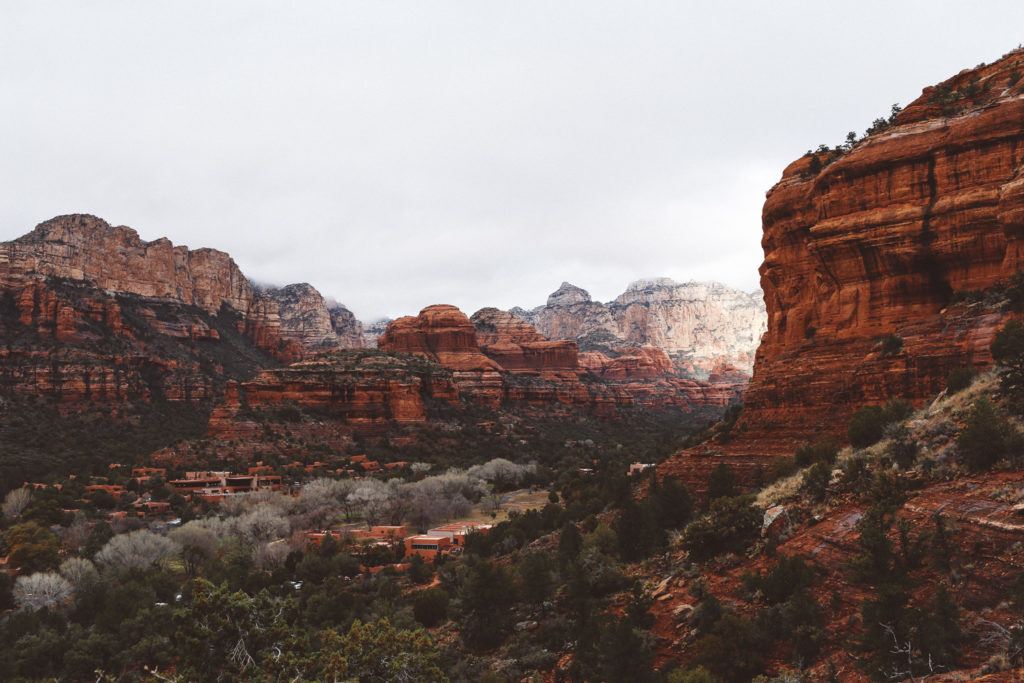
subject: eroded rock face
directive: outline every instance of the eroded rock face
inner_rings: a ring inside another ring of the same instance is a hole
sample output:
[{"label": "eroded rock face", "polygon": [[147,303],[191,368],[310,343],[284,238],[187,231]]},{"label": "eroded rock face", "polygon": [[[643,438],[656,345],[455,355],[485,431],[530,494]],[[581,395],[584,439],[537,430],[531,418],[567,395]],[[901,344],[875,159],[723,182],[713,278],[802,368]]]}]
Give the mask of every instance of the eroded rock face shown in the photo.
[{"label": "eroded rock face", "polygon": [[48,397],[72,410],[86,404],[111,408],[134,402],[147,402],[157,398],[198,404],[214,397],[227,378],[247,375],[275,362],[234,331],[234,322],[210,315],[202,309],[168,300],[113,294],[74,281],[7,278],[0,290],[0,392]]},{"label": "eroded rock face", "polygon": [[653,347],[635,348],[611,358],[598,353],[579,354],[574,341],[549,341],[531,325],[512,313],[491,308],[479,310],[471,320],[454,306],[438,305],[426,308],[417,316],[409,316],[393,321],[379,340],[378,349],[393,353],[410,353],[433,360],[452,372],[454,381],[466,395],[493,407],[505,404],[530,406],[556,412],[560,406],[578,406],[602,416],[613,416],[627,406],[639,405],[659,409],[722,408],[737,398],[745,382],[726,381],[717,386],[678,377],[664,352]]},{"label": "eroded rock face", "polygon": [[161,239],[146,243],[130,228],[114,227],[91,215],[69,215],[47,220],[26,236],[0,245],[0,382],[0,390],[50,397],[69,407],[100,404],[116,410],[122,404],[159,399],[205,404],[218,398],[227,380],[250,378],[257,370],[339,348],[361,345],[360,323],[340,304],[330,304],[308,284],[265,290],[251,285],[228,255],[212,249],[190,250]]},{"label": "eroded rock face", "polygon": [[475,313],[471,318],[481,350],[487,356],[499,364],[504,370],[515,373],[576,372],[579,368],[579,355],[576,343],[568,340],[550,341],[538,332],[533,326],[511,313],[494,308],[485,308]]},{"label": "eroded rock face", "polygon": [[363,323],[363,348],[377,348],[378,341],[381,335],[383,335],[392,320],[388,318],[383,318],[366,323]]},{"label": "eroded rock face", "polygon": [[[1009,313],[998,305],[964,303],[963,293],[990,289],[1020,272],[1024,225],[1024,84],[1015,80],[1024,66],[1024,52],[1017,50],[993,64],[966,71],[922,93],[887,130],[873,134],[831,163],[822,155],[807,155],[789,166],[767,196],[763,214],[765,260],[760,270],[769,320],[745,400],[743,437],[721,451],[751,457],[790,453],[797,443],[827,433],[843,436],[854,409],[898,397],[920,403],[943,389],[949,370],[963,366],[987,367],[991,340]],[[665,464],[665,471],[687,471],[686,458]]]},{"label": "eroded rock face", "polygon": [[316,353],[344,348],[362,348],[362,326],[352,313],[342,305],[333,302],[329,305],[322,295],[308,283],[298,283],[279,288],[258,289],[251,310],[259,305],[265,312],[260,315],[277,318],[281,338],[297,343],[299,356],[307,356]]},{"label": "eroded rock face", "polygon": [[565,282],[550,296],[546,305],[531,310],[513,309],[513,313],[534,324],[541,333],[552,339],[573,339],[586,351],[614,352],[624,348],[655,346],[667,353],[679,370],[696,377],[706,377],[714,365],[724,362],[748,371],[752,367],[754,351],[765,328],[766,317],[760,293],[745,293],[717,283],[678,283],[667,278],[634,281],[624,293],[608,304],[593,301],[586,291]]},{"label": "eroded rock face", "polygon": [[217,313],[223,304],[244,312],[252,297],[252,287],[233,261],[226,253],[211,249],[190,250],[182,246],[175,247],[167,238],[145,243],[132,228],[114,227],[94,216],[75,214],[56,217],[39,225],[30,233],[0,246],[0,269],[90,282],[100,289],[156,298],[165,298],[196,306],[210,313]]},{"label": "eroded rock face", "polygon": [[378,349],[390,353],[411,354],[425,357],[452,371],[457,384],[475,400],[493,407],[499,406],[503,398],[503,385],[501,368],[498,363],[483,354],[477,342],[475,328],[467,316],[454,305],[433,305],[424,309],[416,316],[407,316],[391,321],[378,341]]},{"label": "eroded rock face", "polygon": [[242,317],[240,329],[250,336],[260,348],[287,362],[326,350],[362,346],[361,325],[341,304],[328,305],[316,290],[306,283],[265,290],[252,285],[226,253],[212,249],[191,250],[184,246],[175,246],[166,238],[145,242],[130,227],[114,227],[94,216],[77,214],[60,216],[40,224],[33,231],[13,241],[0,244],[0,288],[20,291],[27,283],[51,278],[80,282],[108,293],[129,295],[193,306],[214,317],[227,309]]},{"label": "eroded rock face", "polygon": [[224,440],[257,440],[261,423],[250,416],[255,412],[268,412],[291,406],[319,416],[322,422],[334,423],[357,433],[372,434],[382,431],[392,424],[422,423],[426,421],[425,401],[432,398],[455,404],[459,395],[449,374],[439,368],[382,355],[323,357],[293,364],[285,368],[263,371],[251,381],[230,384],[224,400],[212,413],[209,426],[210,436]]}]

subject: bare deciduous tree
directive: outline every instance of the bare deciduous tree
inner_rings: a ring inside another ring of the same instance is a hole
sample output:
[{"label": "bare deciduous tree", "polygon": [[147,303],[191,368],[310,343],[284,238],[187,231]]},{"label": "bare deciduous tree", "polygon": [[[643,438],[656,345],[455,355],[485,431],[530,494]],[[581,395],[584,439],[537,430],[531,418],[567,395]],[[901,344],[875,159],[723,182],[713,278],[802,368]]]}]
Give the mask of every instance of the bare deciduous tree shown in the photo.
[{"label": "bare deciduous tree", "polygon": [[98,578],[98,573],[93,563],[88,559],[76,557],[72,557],[61,563],[59,570],[60,574],[71,583],[75,590],[77,590],[86,585],[94,581]]},{"label": "bare deciduous tree", "polygon": [[91,526],[86,518],[83,514],[79,513],[75,515],[71,524],[60,532],[62,546],[72,555],[77,554],[88,540],[91,530]]},{"label": "bare deciduous tree", "polygon": [[31,491],[26,488],[17,488],[8,492],[5,497],[2,506],[2,511],[5,518],[12,520],[18,519],[29,504],[31,500]]},{"label": "bare deciduous tree", "polygon": [[257,567],[264,570],[270,570],[283,564],[291,550],[291,548],[285,540],[278,540],[257,547],[254,552],[254,562]]},{"label": "bare deciduous tree", "polygon": [[17,577],[13,591],[15,601],[22,609],[36,610],[57,604],[65,600],[74,591],[70,582],[59,574],[52,572],[45,572]]},{"label": "bare deciduous tree", "polygon": [[101,565],[116,571],[147,568],[157,564],[178,551],[178,545],[169,539],[146,530],[138,530],[113,537],[96,555],[96,559]]},{"label": "bare deciduous tree", "polygon": [[253,546],[271,542],[284,537],[288,535],[290,528],[288,520],[281,510],[271,505],[262,505],[241,516],[234,521],[234,527],[238,535],[246,542]]},{"label": "bare deciduous tree", "polygon": [[174,530],[170,534],[171,539],[180,545],[182,558],[185,564],[186,572],[191,576],[195,575],[200,565],[206,560],[212,558],[221,541],[219,532],[223,531],[223,524],[218,524],[219,520],[193,520]]},{"label": "bare deciduous tree", "polygon": [[471,467],[467,472],[469,476],[479,478],[492,483],[499,488],[518,485],[536,470],[536,464],[520,465],[503,458],[495,458],[481,465]]}]

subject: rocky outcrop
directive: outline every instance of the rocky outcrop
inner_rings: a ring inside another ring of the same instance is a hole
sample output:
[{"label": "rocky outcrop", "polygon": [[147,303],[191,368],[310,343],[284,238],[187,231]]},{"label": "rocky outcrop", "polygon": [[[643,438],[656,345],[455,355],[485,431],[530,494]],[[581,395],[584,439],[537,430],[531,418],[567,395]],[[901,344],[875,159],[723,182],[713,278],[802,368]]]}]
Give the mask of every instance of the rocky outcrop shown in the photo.
[{"label": "rocky outcrop", "polygon": [[498,363],[504,370],[515,373],[574,373],[580,368],[578,349],[575,342],[564,340],[551,342],[538,332],[533,326],[511,313],[494,308],[485,308],[475,313],[471,318],[482,353]]},{"label": "rocky outcrop", "polygon": [[[767,196],[763,214],[765,260],[760,270],[768,315],[768,328],[759,350],[742,417],[743,438],[716,451],[751,458],[790,452],[797,443],[824,434],[844,435],[850,414],[858,407],[899,397],[919,404],[943,389],[949,370],[963,366],[985,367],[990,364],[989,344],[1009,312],[999,304],[998,288],[1020,271],[1024,223],[1024,84],[1019,80],[1024,54],[1020,49],[991,64],[969,70],[926,90],[893,121],[847,150],[806,155],[789,166]],[[692,463],[682,456],[665,465],[665,472],[693,471]]]},{"label": "rocky outcrop", "polygon": [[168,299],[195,306],[215,315],[225,304],[239,311],[246,311],[252,297],[252,287],[233,261],[226,253],[211,249],[190,250],[183,246],[175,246],[165,238],[145,243],[131,227],[114,227],[94,216],[77,214],[56,217],[39,225],[31,232],[11,242],[0,244],[0,274],[20,273],[89,282],[99,289],[154,298]]},{"label": "rocky outcrop", "polygon": [[433,305],[424,309],[416,316],[405,316],[392,321],[378,341],[378,349],[390,353],[417,355],[428,359],[453,372],[457,384],[477,401],[496,408],[503,400],[503,385],[501,369],[498,363],[483,354],[477,342],[475,328],[467,316],[455,306],[445,305]]},{"label": "rocky outcrop", "polygon": [[328,303],[318,291],[306,282],[278,288],[256,288],[247,316],[255,321],[264,323],[269,329],[275,329],[285,344],[293,343],[294,349],[288,356],[299,358],[342,348],[361,348],[363,344],[362,325],[347,308],[334,302]]},{"label": "rocky outcrop", "polygon": [[675,371],[671,361],[662,349],[652,346],[646,346],[626,350],[611,358],[599,352],[586,352],[580,355],[581,364],[589,371],[597,376],[614,381],[637,380],[651,380],[672,376]]},{"label": "rocky outcrop", "polygon": [[350,349],[365,347],[364,339],[365,335],[362,324],[346,306],[329,299],[326,303],[332,329],[337,340],[337,348]]},{"label": "rocky outcrop", "polygon": [[211,413],[209,436],[226,440],[253,437],[264,420],[257,419],[258,415],[290,407],[350,428],[356,433],[378,433],[393,424],[423,423],[427,418],[425,403],[429,398],[454,403],[459,395],[449,373],[437,366],[381,354],[355,352],[355,355],[335,355],[293,364],[285,368],[263,371],[252,380],[229,385],[225,400]]},{"label": "rocky outcrop", "polygon": [[372,349],[377,348],[378,341],[381,335],[386,331],[387,327],[393,320],[389,318],[383,318],[363,324],[363,348],[367,348]]},{"label": "rocky outcrop", "polygon": [[161,239],[146,243],[130,228],[114,227],[93,216],[70,214],[43,223],[27,235],[0,246],[0,391],[54,398],[70,409],[88,404],[112,407],[157,399],[206,404],[216,399],[229,379],[249,379],[257,370],[362,342],[360,325],[346,308],[326,301],[307,283],[276,289],[262,289],[251,284],[226,253],[208,249],[190,250]]},{"label": "rocky outcrop", "polygon": [[573,341],[549,341],[531,325],[512,313],[490,308],[479,311],[470,319],[454,306],[439,305],[426,308],[417,315],[394,320],[379,340],[378,348],[383,351],[418,355],[436,362],[453,373],[454,381],[465,395],[493,407],[503,405],[527,405],[555,412],[565,406],[577,406],[603,416],[617,415],[624,408],[637,405],[658,409],[690,410],[711,407],[720,409],[736,399],[744,384],[728,381],[719,386],[677,377],[666,355],[655,347],[644,347],[610,358],[595,352],[580,355]]},{"label": "rocky outcrop", "polygon": [[111,294],[128,295],[192,306],[214,317],[226,309],[242,317],[240,328],[264,350],[287,362],[327,350],[362,346],[362,333],[357,320],[342,306],[328,303],[308,283],[264,290],[251,284],[228,254],[212,249],[193,249],[174,245],[164,237],[147,243],[131,227],[114,227],[94,216],[77,214],[60,216],[40,224],[33,231],[13,241],[0,244],[0,288],[17,291],[30,281],[64,280],[79,282]]},{"label": "rocky outcrop", "polygon": [[87,404],[110,407],[159,399],[195,403],[212,399],[227,378],[251,375],[258,367],[276,364],[274,359],[262,354],[235,331],[235,321],[207,314],[204,310],[166,300],[111,294],[77,282],[28,279],[15,286],[10,280],[0,293],[0,393],[49,397],[70,408]]},{"label": "rocky outcrop", "polygon": [[546,305],[531,310],[513,309],[513,313],[532,323],[549,339],[575,339],[585,351],[615,352],[623,348],[654,346],[666,352],[679,370],[691,376],[706,378],[714,365],[724,362],[749,372],[760,337],[765,328],[765,312],[760,293],[745,293],[717,283],[678,283],[666,278],[635,281],[615,300],[606,304],[593,301],[587,291],[565,282],[549,297]]}]

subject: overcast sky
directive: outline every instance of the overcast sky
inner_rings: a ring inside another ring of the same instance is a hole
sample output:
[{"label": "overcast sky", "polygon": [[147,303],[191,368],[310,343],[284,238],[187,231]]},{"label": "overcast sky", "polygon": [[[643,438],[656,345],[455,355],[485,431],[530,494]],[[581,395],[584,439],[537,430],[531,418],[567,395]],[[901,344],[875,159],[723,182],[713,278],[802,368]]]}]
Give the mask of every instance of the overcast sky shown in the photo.
[{"label": "overcast sky", "polygon": [[762,199],[788,162],[822,142],[833,144],[960,69],[997,58],[1024,41],[1024,1],[825,2],[481,1],[126,2],[0,0],[0,240],[13,239],[53,215],[85,211],[137,229],[143,238],[224,249],[256,281],[280,284],[305,280],[346,304],[363,320],[412,313],[431,303],[454,303],[470,313],[483,306],[537,306],[565,279],[590,290],[596,299],[612,299],[636,278],[714,279],[749,290],[758,287]]}]

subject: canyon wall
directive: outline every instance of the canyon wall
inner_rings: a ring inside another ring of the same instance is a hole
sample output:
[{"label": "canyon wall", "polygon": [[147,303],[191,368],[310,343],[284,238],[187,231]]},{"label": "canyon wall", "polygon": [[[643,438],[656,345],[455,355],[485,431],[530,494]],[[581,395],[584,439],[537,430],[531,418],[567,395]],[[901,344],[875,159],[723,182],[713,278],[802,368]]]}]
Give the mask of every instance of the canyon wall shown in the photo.
[{"label": "canyon wall", "polygon": [[504,405],[528,405],[555,411],[564,405],[582,407],[598,415],[613,416],[625,407],[638,405],[658,409],[721,409],[738,398],[745,384],[745,378],[725,377],[718,385],[679,377],[664,352],[654,347],[630,348],[611,358],[595,351],[580,355],[575,341],[546,339],[537,329],[514,314],[492,308],[482,309],[469,318],[455,306],[438,305],[425,308],[418,316],[409,316],[393,321],[379,340],[378,349],[392,353],[412,353],[430,359],[452,372],[456,384],[468,395],[493,407]]},{"label": "canyon wall", "polygon": [[328,305],[320,293],[306,283],[277,288],[254,287],[227,253],[212,249],[175,246],[165,238],[144,242],[133,229],[122,226],[115,227],[96,217],[78,214],[56,217],[37,226],[32,232],[12,241],[0,244],[0,286],[11,288],[25,282],[55,279],[81,282],[109,293],[129,295],[193,306],[213,316],[226,308],[243,317],[245,330],[265,350],[285,361],[332,349],[362,346],[362,328],[349,311],[339,304]]},{"label": "canyon wall", "polygon": [[662,471],[699,480],[718,454],[731,455],[738,468],[754,473],[768,456],[791,453],[797,443],[828,434],[844,437],[849,417],[858,407],[900,397],[920,405],[943,389],[950,370],[965,366],[984,368],[991,364],[989,346],[996,331],[1012,312],[1001,289],[1020,271],[1024,228],[1024,131],[1024,52],[1017,50],[990,65],[980,65],[928,89],[894,118],[848,149],[809,153],[791,164],[768,194],[763,211],[764,262],[760,270],[769,323],[758,352],[741,422],[742,436],[729,444],[711,444],[669,460]]},{"label": "canyon wall", "polygon": [[163,239],[145,242],[129,227],[113,227],[93,215],[65,215],[46,221],[16,240],[0,244],[0,341],[3,347],[0,380],[6,390],[51,396],[70,404],[84,400],[111,403],[155,398],[192,401],[210,399],[227,378],[247,378],[260,368],[362,344],[362,327],[345,307],[329,303],[308,283],[264,290],[251,284],[227,254],[211,249],[192,250]]},{"label": "canyon wall", "polygon": [[714,367],[728,364],[750,374],[755,350],[767,323],[761,292],[746,293],[712,282],[679,283],[667,278],[635,281],[615,300],[606,304],[594,301],[586,290],[567,283],[550,295],[545,305],[529,310],[517,308],[511,312],[531,323],[547,338],[576,340],[585,351],[598,350],[610,355],[620,349],[648,345],[657,347],[666,352],[680,372],[693,377],[706,378]]}]

